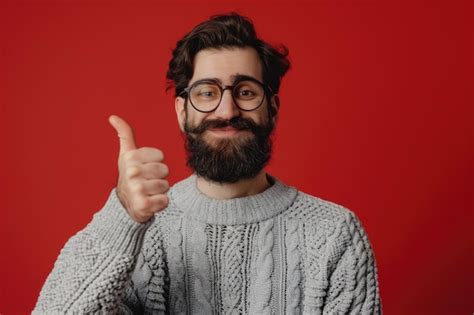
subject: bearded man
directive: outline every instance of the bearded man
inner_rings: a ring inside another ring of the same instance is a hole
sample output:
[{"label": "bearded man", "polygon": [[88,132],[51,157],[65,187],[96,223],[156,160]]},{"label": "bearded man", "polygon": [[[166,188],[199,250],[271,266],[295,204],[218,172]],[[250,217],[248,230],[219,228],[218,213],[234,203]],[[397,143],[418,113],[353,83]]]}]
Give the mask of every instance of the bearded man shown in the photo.
[{"label": "bearded man", "polygon": [[147,147],[137,148],[131,127],[120,117],[113,115],[108,119],[120,137],[119,178],[103,208],[95,214],[91,222],[67,242],[43,287],[33,313],[48,313],[203,314],[333,314],[337,313],[378,314],[382,313],[376,263],[371,244],[357,216],[347,208],[305,193],[285,184],[264,170],[271,156],[271,138],[278,116],[280,104],[278,96],[281,80],[289,68],[288,51],[283,45],[279,50],[258,38],[250,20],[236,13],[212,17],[198,25],[176,43],[167,74],[170,84],[175,90],[175,106],[178,123],[184,136],[188,165],[194,173],[170,188],[166,179],[168,171],[162,150]]}]

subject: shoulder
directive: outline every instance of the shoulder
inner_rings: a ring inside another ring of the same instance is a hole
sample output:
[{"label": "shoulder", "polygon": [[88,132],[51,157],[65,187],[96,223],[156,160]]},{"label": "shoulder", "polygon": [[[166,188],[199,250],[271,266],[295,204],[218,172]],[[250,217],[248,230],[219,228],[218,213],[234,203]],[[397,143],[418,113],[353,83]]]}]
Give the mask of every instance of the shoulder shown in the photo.
[{"label": "shoulder", "polygon": [[305,192],[298,190],[297,195],[292,205],[288,211],[289,216],[295,219],[304,221],[307,224],[319,224],[323,223],[335,226],[343,224],[347,222],[353,217],[356,217],[355,213],[350,209],[343,205],[317,196],[311,195]]},{"label": "shoulder", "polygon": [[289,231],[295,232],[302,241],[302,249],[305,257],[325,257],[330,268],[334,268],[336,262],[341,258],[343,254],[356,256],[357,255],[368,255],[372,258],[372,248],[365,230],[360,220],[354,211],[338,203],[314,196],[299,190],[295,201],[288,211]]},{"label": "shoulder", "polygon": [[305,192],[298,190],[297,195],[292,205],[285,213],[291,221],[296,222],[298,226],[304,230],[307,235],[317,235],[325,237],[329,239],[335,240],[339,243],[349,243],[353,238],[366,239],[367,237],[366,232],[357,214],[351,209],[339,203],[321,198],[317,196],[311,195]]},{"label": "shoulder", "polygon": [[295,201],[289,210],[290,219],[296,220],[305,235],[309,237],[323,238],[341,250],[350,246],[355,246],[362,247],[366,250],[371,251],[372,249],[367,233],[359,217],[353,210],[335,202],[311,195],[299,190]]}]

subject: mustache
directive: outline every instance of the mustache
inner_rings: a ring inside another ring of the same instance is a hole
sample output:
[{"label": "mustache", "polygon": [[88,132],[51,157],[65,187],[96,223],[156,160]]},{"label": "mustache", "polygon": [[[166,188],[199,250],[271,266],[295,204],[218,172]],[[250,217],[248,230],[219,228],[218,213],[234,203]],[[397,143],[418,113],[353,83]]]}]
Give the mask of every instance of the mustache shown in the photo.
[{"label": "mustache", "polygon": [[235,117],[230,120],[217,119],[211,120],[207,120],[195,127],[189,126],[185,126],[186,131],[190,133],[197,134],[201,134],[208,129],[214,129],[221,128],[230,127],[234,128],[238,130],[248,130],[256,134],[262,131],[263,128],[255,123],[255,122],[249,119],[241,117]]}]

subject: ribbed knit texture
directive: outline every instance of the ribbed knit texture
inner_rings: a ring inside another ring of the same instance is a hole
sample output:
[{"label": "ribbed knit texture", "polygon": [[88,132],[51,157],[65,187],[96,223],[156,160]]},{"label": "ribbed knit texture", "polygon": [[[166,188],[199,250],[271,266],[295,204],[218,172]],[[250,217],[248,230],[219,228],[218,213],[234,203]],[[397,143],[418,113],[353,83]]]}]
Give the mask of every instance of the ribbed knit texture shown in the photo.
[{"label": "ribbed knit texture", "polygon": [[169,192],[170,202],[167,208],[145,224],[136,223],[130,218],[118,199],[114,188],[103,207],[86,227],[71,238],[65,245],[43,287],[33,313],[38,314],[67,313],[136,314],[381,314],[382,310],[375,257],[371,245],[358,217],[350,209],[304,193],[284,184],[276,178],[269,175],[273,185],[259,195],[223,200],[210,199],[196,188],[196,176],[192,175],[172,187]]}]

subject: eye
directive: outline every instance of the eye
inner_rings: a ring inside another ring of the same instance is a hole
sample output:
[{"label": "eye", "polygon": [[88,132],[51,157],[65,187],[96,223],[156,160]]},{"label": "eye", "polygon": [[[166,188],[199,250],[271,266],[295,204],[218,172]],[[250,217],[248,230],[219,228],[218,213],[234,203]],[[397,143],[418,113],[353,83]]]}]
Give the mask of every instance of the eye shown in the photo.
[{"label": "eye", "polygon": [[234,92],[236,98],[242,101],[252,101],[256,99],[261,97],[263,95],[263,91],[261,86],[255,82],[254,82],[250,80],[246,80],[239,82],[236,86]]},{"label": "eye", "polygon": [[219,97],[220,93],[219,87],[214,84],[210,83],[199,83],[191,89],[191,98],[198,99],[200,99],[204,101],[207,100],[213,100]]},{"label": "eye", "polygon": [[261,95],[260,94],[256,88],[252,86],[246,85],[245,86],[241,86],[236,89],[235,94],[236,92],[235,97],[242,100],[249,100],[253,99],[259,95]]},{"label": "eye", "polygon": [[199,95],[205,97],[209,97],[213,96],[214,92],[212,91],[200,91]]},{"label": "eye", "polygon": [[244,96],[250,96],[254,95],[254,92],[250,90],[240,90],[239,93],[239,95]]}]

